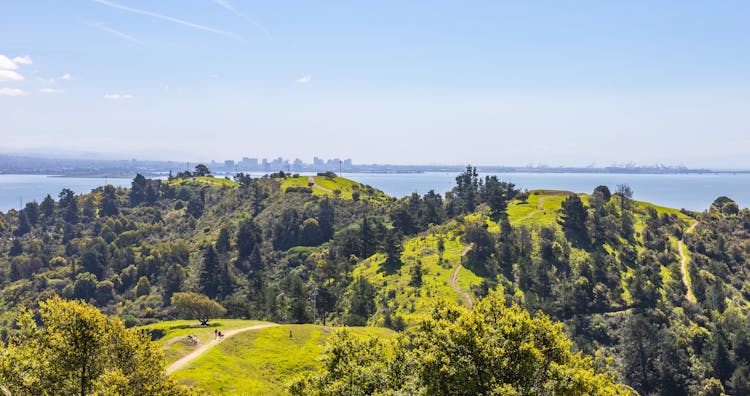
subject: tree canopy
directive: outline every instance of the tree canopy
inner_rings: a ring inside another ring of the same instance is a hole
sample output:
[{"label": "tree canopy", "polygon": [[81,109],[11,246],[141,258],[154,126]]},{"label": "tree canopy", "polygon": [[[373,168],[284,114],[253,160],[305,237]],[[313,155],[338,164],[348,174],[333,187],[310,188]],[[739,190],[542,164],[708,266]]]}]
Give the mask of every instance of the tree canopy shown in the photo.
[{"label": "tree canopy", "polygon": [[507,307],[501,294],[493,294],[480,302],[473,311],[442,301],[436,305],[430,316],[392,342],[375,339],[357,338],[345,330],[335,334],[329,342],[323,359],[324,369],[320,374],[299,379],[290,387],[293,395],[374,394],[444,395],[605,395],[630,394],[629,388],[617,384],[610,376],[595,371],[590,360],[571,350],[572,342],[563,334],[561,325],[553,323],[546,315],[540,314],[532,317],[528,312],[515,305]]},{"label": "tree canopy", "polygon": [[39,315],[41,324],[37,325],[32,310],[22,310],[18,322],[19,330],[0,354],[0,381],[13,395],[44,395],[52,393],[70,395],[189,395],[188,390],[178,385],[166,376],[163,354],[146,333],[135,329],[126,329],[120,319],[109,319],[94,307],[79,301],[69,301],[55,297],[40,303]]}]

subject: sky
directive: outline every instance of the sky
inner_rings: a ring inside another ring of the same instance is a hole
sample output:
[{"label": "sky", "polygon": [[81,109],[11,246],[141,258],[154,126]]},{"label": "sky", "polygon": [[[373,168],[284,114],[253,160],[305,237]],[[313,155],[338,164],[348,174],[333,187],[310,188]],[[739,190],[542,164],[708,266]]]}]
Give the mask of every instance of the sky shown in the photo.
[{"label": "sky", "polygon": [[286,157],[312,162],[312,156],[352,158],[354,163],[603,166],[628,163],[750,169],[750,3],[746,1],[383,1],[98,0],[0,1],[0,153],[97,153],[120,158],[195,160]]}]

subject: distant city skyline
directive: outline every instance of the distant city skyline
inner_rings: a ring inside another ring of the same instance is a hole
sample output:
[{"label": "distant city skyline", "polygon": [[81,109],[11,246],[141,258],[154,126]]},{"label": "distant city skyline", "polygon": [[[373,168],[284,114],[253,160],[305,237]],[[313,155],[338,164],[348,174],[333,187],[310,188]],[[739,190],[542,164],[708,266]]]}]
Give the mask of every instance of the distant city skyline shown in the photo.
[{"label": "distant city skyline", "polygon": [[358,163],[434,164],[606,166],[617,163],[684,165],[693,168],[750,168],[750,23],[750,3],[685,1],[470,2],[392,1],[369,3],[339,1],[296,3],[219,0],[211,1],[78,0],[62,2],[6,2],[0,15],[0,152],[90,153],[151,159],[194,160],[288,157],[310,159],[314,156],[352,158]]}]

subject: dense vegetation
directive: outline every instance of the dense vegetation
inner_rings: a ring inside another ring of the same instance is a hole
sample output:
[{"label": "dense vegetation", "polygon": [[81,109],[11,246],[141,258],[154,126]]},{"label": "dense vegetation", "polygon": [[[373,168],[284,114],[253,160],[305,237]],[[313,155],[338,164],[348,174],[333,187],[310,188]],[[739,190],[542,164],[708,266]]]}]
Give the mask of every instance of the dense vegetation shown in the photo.
[{"label": "dense vegetation", "polygon": [[[0,216],[0,268],[2,339],[7,341],[18,332],[13,315],[17,307],[37,308],[35,302],[55,295],[88,301],[107,314],[118,314],[128,326],[173,318],[178,315],[171,303],[174,293],[195,292],[221,303],[229,317],[258,319],[282,323],[306,323],[385,326],[405,333],[395,344],[356,345],[347,359],[366,361],[373,353],[423,355],[414,338],[429,331],[423,323],[431,317],[436,296],[467,304],[497,294],[476,306],[476,316],[498,311],[527,324],[534,334],[557,334],[546,318],[562,322],[573,349],[593,358],[590,362],[571,352],[561,338],[564,360],[549,360],[580,369],[607,372],[642,394],[750,394],[750,321],[747,310],[750,299],[750,211],[722,196],[705,213],[682,212],[635,201],[629,186],[599,187],[589,195],[552,191],[522,192],[492,176],[481,178],[471,166],[456,178],[456,186],[444,196],[433,192],[396,199],[364,185],[328,174],[311,177],[278,173],[255,179],[240,173],[232,180],[211,177],[207,167],[166,180],[150,180],[137,175],[130,190],[104,186],[82,196],[63,189],[56,202],[52,197]],[[521,393],[540,391],[511,381],[489,379],[477,392],[512,388]],[[430,391],[425,374],[408,370],[409,389]],[[329,372],[312,386],[324,393],[327,386],[342,379]],[[467,323],[478,319],[456,308],[445,308]],[[374,370],[392,370],[387,359]],[[533,318],[519,309],[546,314]],[[404,392],[405,388],[371,388]]]}]

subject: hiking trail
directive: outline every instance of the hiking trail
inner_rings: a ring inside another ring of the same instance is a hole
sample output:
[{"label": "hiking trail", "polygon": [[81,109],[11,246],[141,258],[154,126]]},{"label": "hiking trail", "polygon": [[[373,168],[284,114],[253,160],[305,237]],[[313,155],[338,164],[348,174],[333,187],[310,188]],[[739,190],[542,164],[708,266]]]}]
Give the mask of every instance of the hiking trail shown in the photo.
[{"label": "hiking trail", "polygon": [[[450,287],[460,295],[461,295],[465,302],[468,309],[473,310],[473,301],[471,295],[467,292],[461,289],[458,285],[458,272],[463,267],[460,260],[458,264],[454,269],[450,276],[449,281]],[[461,254],[461,260],[473,247],[473,243],[467,246]]]},{"label": "hiking trail", "polygon": [[213,340],[202,344],[196,349],[187,355],[179,359],[173,363],[167,368],[166,373],[170,374],[180,369],[190,362],[198,357],[217,344],[239,333],[247,331],[260,329],[277,326],[279,324],[268,323],[270,324],[264,324],[229,330],[225,331],[223,337],[218,340]]}]

